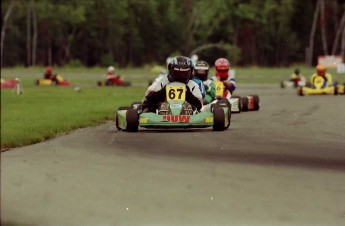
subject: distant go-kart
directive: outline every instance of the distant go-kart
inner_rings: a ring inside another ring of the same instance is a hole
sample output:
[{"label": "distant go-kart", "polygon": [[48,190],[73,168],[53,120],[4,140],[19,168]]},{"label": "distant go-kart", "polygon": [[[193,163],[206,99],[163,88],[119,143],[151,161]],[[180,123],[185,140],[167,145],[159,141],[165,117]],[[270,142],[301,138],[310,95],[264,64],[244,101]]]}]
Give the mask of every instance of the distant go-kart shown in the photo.
[{"label": "distant go-kart", "polygon": [[125,81],[121,80],[121,76],[117,75],[119,76],[113,76],[109,77],[104,80],[98,81],[97,84],[99,86],[131,86],[131,82],[127,81]]},{"label": "distant go-kart", "polygon": [[250,95],[241,97],[236,95],[232,96],[230,92],[226,90],[225,92],[224,90],[224,86],[223,82],[219,81],[214,81],[214,83],[216,91],[216,97],[219,99],[224,98],[228,100],[231,104],[231,112],[234,113],[240,113],[242,110],[243,112],[250,111],[258,111],[260,107],[258,95]]},{"label": "distant go-kart", "polygon": [[115,121],[117,129],[132,132],[137,132],[139,127],[148,128],[163,128],[167,129],[172,128],[200,128],[213,127],[213,130],[218,131],[223,131],[229,127],[231,118],[230,104],[228,101],[224,100],[219,101],[212,105],[208,110],[204,110],[200,112],[195,111],[189,103],[185,100],[186,94],[186,85],[182,83],[174,82],[166,85],[166,102],[163,102],[155,112],[146,112],[139,114],[137,108],[140,103],[134,102],[131,106],[119,107],[116,111],[116,117]]},{"label": "distant go-kart", "polygon": [[327,81],[325,81],[325,79],[320,76],[319,76],[315,78],[313,86],[308,87],[306,86],[302,87],[298,87],[297,92],[297,94],[301,96],[306,95],[320,95],[324,94],[329,95],[337,95],[338,93],[338,86],[336,86],[330,85],[332,86],[327,85]]},{"label": "distant go-kart", "polygon": [[1,89],[3,88],[7,88],[12,89],[17,87],[18,81],[16,79],[6,80],[2,78],[1,79]]},{"label": "distant go-kart", "polygon": [[70,84],[70,82],[64,79],[60,74],[55,74],[52,79],[37,79],[35,82],[36,85],[43,86],[69,86]]},{"label": "distant go-kart", "polygon": [[282,87],[280,88],[293,87],[295,88],[300,87],[307,86],[308,84],[308,83],[305,77],[303,76],[301,76],[299,80],[295,82],[296,81],[289,80],[285,81],[281,81],[280,86]]}]

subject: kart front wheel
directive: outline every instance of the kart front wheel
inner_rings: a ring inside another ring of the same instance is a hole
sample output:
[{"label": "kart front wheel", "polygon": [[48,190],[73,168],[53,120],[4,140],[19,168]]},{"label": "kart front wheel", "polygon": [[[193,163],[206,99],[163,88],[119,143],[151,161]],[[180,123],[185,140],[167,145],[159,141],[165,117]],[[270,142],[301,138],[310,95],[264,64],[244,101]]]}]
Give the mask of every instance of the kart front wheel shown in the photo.
[{"label": "kart front wheel", "polygon": [[214,119],[213,130],[218,131],[223,131],[225,128],[224,123],[225,125],[225,116],[223,108],[219,107],[215,107],[213,110]]},{"label": "kart front wheel", "polygon": [[138,131],[139,121],[139,117],[138,112],[134,109],[129,109],[128,111],[127,109],[126,115],[127,131],[130,132],[136,132]]}]

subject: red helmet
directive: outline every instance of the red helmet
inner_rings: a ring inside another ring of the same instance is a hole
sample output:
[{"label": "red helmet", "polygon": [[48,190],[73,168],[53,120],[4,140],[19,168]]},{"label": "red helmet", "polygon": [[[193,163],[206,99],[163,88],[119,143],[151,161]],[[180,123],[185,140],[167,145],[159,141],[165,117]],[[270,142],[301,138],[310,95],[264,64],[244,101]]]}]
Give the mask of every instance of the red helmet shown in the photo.
[{"label": "red helmet", "polygon": [[316,67],[317,71],[317,74],[320,76],[325,76],[326,72],[326,70],[325,66],[321,65],[317,65],[317,69]]},{"label": "red helmet", "polygon": [[52,68],[53,67],[50,66],[46,67],[46,73],[50,73],[48,74],[52,73]]},{"label": "red helmet", "polygon": [[230,64],[228,60],[224,58],[220,58],[215,61],[216,76],[220,78],[220,80],[226,80],[228,77],[228,73],[230,69]]}]

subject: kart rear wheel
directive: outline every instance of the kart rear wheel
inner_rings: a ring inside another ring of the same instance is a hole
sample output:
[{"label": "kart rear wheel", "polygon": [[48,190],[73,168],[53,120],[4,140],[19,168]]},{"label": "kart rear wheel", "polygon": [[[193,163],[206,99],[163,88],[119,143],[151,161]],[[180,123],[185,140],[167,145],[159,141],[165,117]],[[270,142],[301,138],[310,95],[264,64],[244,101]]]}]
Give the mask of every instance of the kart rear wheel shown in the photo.
[{"label": "kart rear wheel", "polygon": [[259,96],[257,95],[250,95],[253,97],[254,105],[254,109],[252,110],[257,111],[258,111],[260,107],[259,104]]},{"label": "kart rear wheel", "polygon": [[128,111],[127,109],[126,115],[127,131],[130,132],[136,132],[138,131],[139,121],[139,117],[138,112],[134,109],[129,109]]},{"label": "kart rear wheel", "polygon": [[334,95],[338,95],[338,86],[336,84],[334,87]]},{"label": "kart rear wheel", "polygon": [[216,131],[223,131],[225,128],[224,123],[225,125],[225,117],[224,110],[220,107],[216,106],[213,110],[214,119],[213,130]]},{"label": "kart rear wheel", "polygon": [[247,112],[248,110],[248,98],[247,97],[243,97],[242,100],[242,110],[243,112]]}]

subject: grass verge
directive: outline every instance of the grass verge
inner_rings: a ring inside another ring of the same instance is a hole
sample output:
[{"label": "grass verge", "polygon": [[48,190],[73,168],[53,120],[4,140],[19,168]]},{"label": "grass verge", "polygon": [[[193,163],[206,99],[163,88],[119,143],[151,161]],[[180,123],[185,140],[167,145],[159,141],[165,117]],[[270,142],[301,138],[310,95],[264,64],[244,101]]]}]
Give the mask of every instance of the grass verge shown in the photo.
[{"label": "grass verge", "polygon": [[27,145],[35,143],[52,138],[58,135],[78,128],[96,125],[109,120],[114,120],[114,111],[118,106],[129,105],[131,102],[141,100],[146,89],[145,87],[83,87],[78,93],[71,87],[26,87],[24,95],[18,96],[14,90],[1,90],[1,150]]}]

